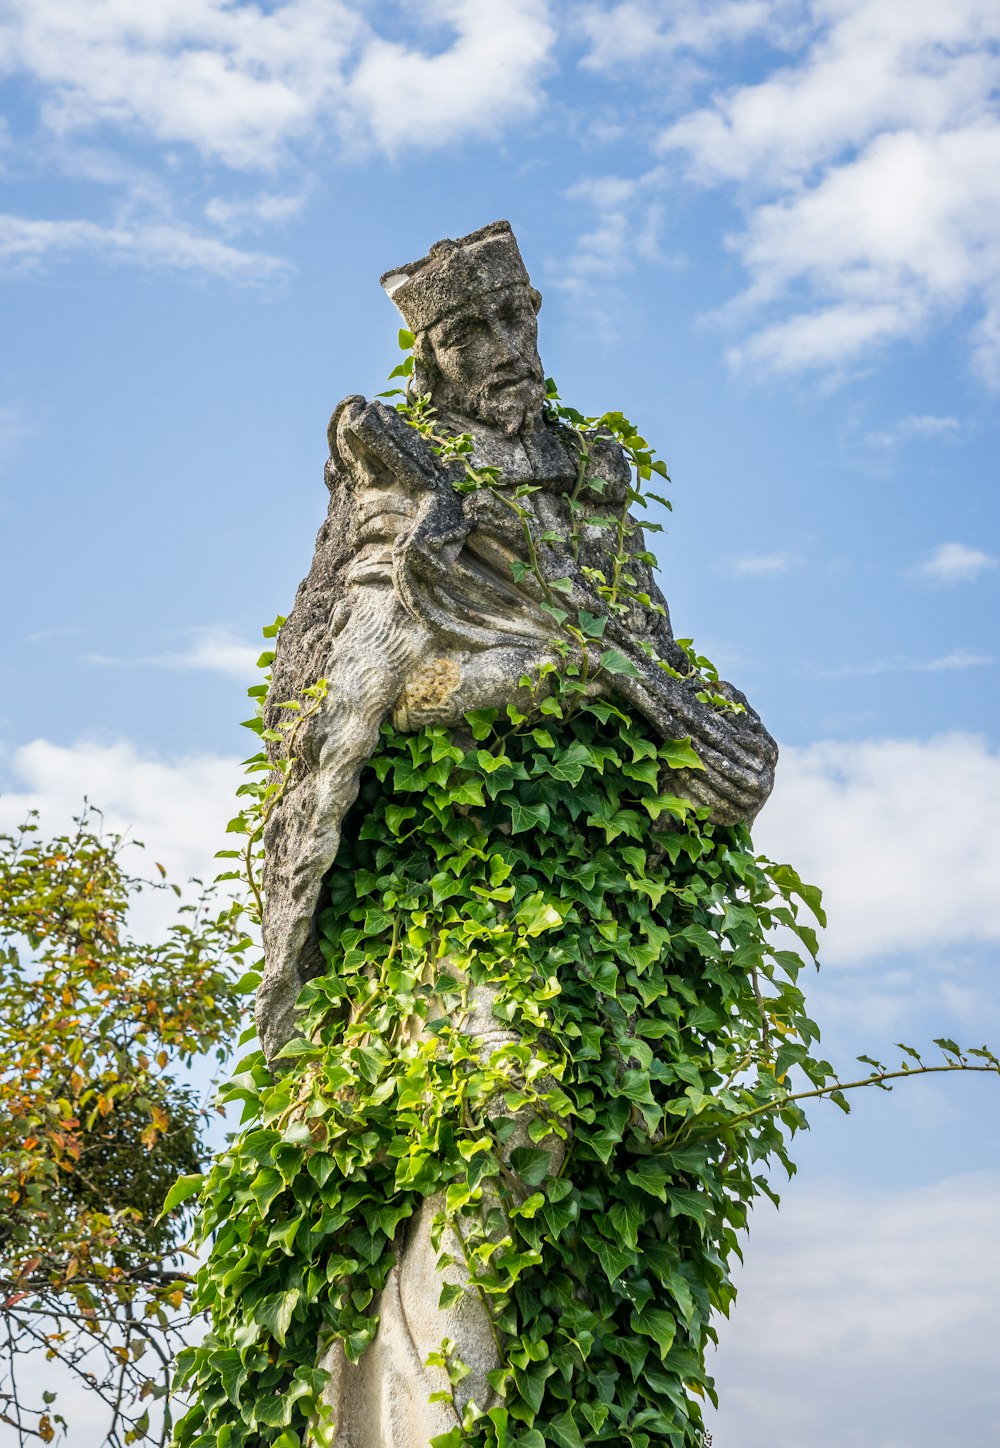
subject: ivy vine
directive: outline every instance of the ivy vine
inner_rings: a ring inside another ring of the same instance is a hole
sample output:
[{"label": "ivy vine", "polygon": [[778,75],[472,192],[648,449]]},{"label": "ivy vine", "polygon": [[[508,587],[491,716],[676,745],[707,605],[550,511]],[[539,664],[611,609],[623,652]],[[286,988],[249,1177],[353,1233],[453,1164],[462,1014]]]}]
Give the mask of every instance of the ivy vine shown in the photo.
[{"label": "ivy vine", "polygon": [[[756,855],[746,828],[717,826],[664,783],[702,765],[689,740],[663,741],[618,705],[585,692],[596,671],[623,667],[601,644],[604,620],[569,616],[556,580],[543,578],[523,496],[471,459],[471,439],[439,433],[429,400],[404,397],[399,409],[443,456],[464,460],[466,487],[490,487],[523,518],[528,558],[564,648],[531,712],[475,710],[460,730],[427,728],[405,736],[387,724],[348,817],[318,915],[327,970],[301,993],[300,1036],[286,1046],[275,1074],[256,1050],[241,1062],[222,1099],[242,1104],[244,1125],[205,1177],[182,1177],[167,1206],[200,1193],[200,1240],[211,1243],[194,1303],[211,1315],[211,1329],[180,1367],[192,1404],[175,1429],[177,1448],[303,1448],[332,1441],[317,1347],[338,1338],[356,1362],[378,1332],[377,1305],[407,1222],[430,1197],[443,1202],[435,1229],[453,1228],[462,1247],[467,1286],[443,1285],[441,1305],[475,1292],[487,1310],[500,1354],[489,1403],[467,1403],[431,1448],[579,1448],[593,1444],[702,1448],[702,1402],[716,1400],[705,1353],[735,1296],[730,1269],[755,1198],[776,1197],[768,1175],[776,1163],[793,1173],[788,1143],[805,1122],[801,1099],[826,1095],[846,1110],[849,1086],[883,1084],[891,1073],[877,1061],[864,1081],[843,1085],[817,1051],[818,1029],[807,1013],[798,977],[816,955],[821,896],[789,867]],[[577,438],[581,481],[595,428],[611,429],[627,449],[637,480],[613,528],[612,575],[593,580],[609,615],[629,606],[631,529],[626,514],[661,463],[620,413],[587,420],[550,391],[552,415]],[[261,909],[256,874],[262,820],[295,767],[294,732],[327,688],[323,680],[288,705],[279,771],[263,753],[251,760],[246,807],[232,824],[244,848],[228,852],[251,881],[251,914]],[[517,1034],[492,1050],[463,1030],[473,988],[493,992],[493,1014]],[[1000,1070],[996,1056],[941,1042],[945,1064],[907,1069]],[[466,1370],[447,1340],[432,1358],[456,1387]],[[689,650],[705,699],[723,709],[713,670]]]}]

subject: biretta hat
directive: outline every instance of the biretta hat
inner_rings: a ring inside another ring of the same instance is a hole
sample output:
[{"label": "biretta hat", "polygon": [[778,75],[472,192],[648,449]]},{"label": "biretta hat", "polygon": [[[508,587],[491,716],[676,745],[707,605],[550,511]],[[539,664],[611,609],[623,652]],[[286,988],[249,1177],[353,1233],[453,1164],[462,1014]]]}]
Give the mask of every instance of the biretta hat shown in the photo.
[{"label": "biretta hat", "polygon": [[509,222],[499,220],[458,239],[444,239],[434,243],[426,257],[385,273],[380,279],[381,285],[401,313],[409,329],[415,333],[422,331],[469,300],[493,291],[516,284],[530,286],[530,281]]}]

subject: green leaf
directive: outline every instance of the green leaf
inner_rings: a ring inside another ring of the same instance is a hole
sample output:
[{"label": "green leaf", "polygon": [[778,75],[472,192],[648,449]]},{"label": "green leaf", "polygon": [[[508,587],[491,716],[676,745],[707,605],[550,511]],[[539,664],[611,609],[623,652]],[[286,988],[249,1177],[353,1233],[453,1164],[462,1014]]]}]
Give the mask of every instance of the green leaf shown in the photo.
[{"label": "green leaf", "polygon": [[628,1268],[636,1263],[637,1259],[636,1253],[628,1247],[619,1247],[596,1235],[586,1240],[598,1257],[609,1283],[613,1284]]},{"label": "green leaf", "polygon": [[627,1171],[628,1180],[643,1191],[663,1202],[667,1201],[665,1185],[672,1175],[672,1168],[668,1160],[661,1157],[648,1156],[641,1159],[632,1170]]},{"label": "green leaf", "polygon": [[470,725],[475,739],[480,741],[486,739],[493,730],[493,727],[498,716],[498,709],[490,707],[482,709],[466,711],[465,718]]},{"label": "green leaf", "polygon": [[634,665],[619,648],[611,648],[602,652],[600,656],[600,665],[606,672],[634,677],[639,677],[638,671]]},{"label": "green leaf", "polygon": [[546,1430],[549,1440],[560,1448],[584,1448],[584,1441],[581,1437],[571,1411],[567,1410],[547,1424]]},{"label": "green leaf", "polygon": [[632,1317],[632,1325],[634,1329],[653,1339],[659,1348],[661,1360],[665,1359],[673,1344],[676,1334],[676,1322],[672,1314],[664,1310],[647,1307]]},{"label": "green leaf", "polygon": [[555,907],[540,892],[536,892],[524,900],[518,908],[514,917],[521,926],[525,934],[531,938],[563,924],[563,917]]},{"label": "green leaf", "polygon": [[256,1202],[262,1218],[266,1217],[270,1206],[284,1188],[285,1184],[281,1174],[273,1168],[265,1167],[259,1171],[250,1185],[250,1192]]},{"label": "green leaf", "polygon": [[607,616],[595,615],[584,609],[580,609],[578,615],[578,624],[582,632],[589,638],[598,638],[602,637],[608,622]]},{"label": "green leaf", "polygon": [[512,821],[511,826],[511,834],[518,834],[533,829],[548,830],[550,822],[550,807],[544,803],[534,805],[522,803],[513,796],[505,795],[501,797],[510,805]]},{"label": "green leaf", "polygon": [[527,1187],[537,1187],[544,1181],[551,1171],[550,1154],[545,1150],[540,1148],[520,1147],[512,1151],[510,1160],[512,1168]]},{"label": "green leaf", "polygon": [[785,863],[769,866],[768,872],[774,882],[782,892],[799,896],[807,905],[821,926],[825,927],[828,920],[822,906],[822,892],[818,887],[804,883],[794,869]]},{"label": "green leaf", "polygon": [[168,1192],[158,1219],[162,1218],[199,1192],[206,1180],[205,1174],[197,1173],[182,1175],[172,1186]]},{"label": "green leaf", "polygon": [[267,1298],[254,1310],[254,1320],[271,1334],[279,1344],[284,1345],[286,1337],[293,1315],[302,1295],[299,1289],[293,1288]]},{"label": "green leaf", "polygon": [[681,740],[670,740],[662,742],[658,750],[658,757],[672,769],[688,768],[700,770],[706,768],[695,750],[689,737]]}]

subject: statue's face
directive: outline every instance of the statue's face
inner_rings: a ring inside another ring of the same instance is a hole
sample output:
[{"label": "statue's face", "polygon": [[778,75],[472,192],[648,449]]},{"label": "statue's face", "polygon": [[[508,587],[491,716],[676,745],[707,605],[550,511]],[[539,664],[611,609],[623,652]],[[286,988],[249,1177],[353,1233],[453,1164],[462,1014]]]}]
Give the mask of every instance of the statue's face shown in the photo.
[{"label": "statue's face", "polygon": [[545,397],[544,376],[537,348],[537,319],[533,295],[526,285],[516,285],[476,298],[430,327],[428,335],[438,375],[432,398],[439,408],[473,417],[511,436],[537,421]]}]

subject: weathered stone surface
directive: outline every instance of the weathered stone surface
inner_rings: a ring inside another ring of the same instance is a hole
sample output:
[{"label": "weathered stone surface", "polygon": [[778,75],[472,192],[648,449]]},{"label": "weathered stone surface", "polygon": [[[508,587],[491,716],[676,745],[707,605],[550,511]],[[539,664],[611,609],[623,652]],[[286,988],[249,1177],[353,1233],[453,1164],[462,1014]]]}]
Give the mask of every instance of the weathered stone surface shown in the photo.
[{"label": "weathered stone surface", "polygon": [[[295,1033],[294,1002],[304,982],[323,967],[314,923],[322,881],[337,852],[341,822],[357,794],[360,772],[374,752],[384,719],[409,732],[430,724],[461,728],[466,710],[530,701],[518,681],[554,657],[552,619],[541,609],[542,591],[532,576],[515,583],[511,564],[527,557],[521,521],[490,489],[458,493],[461,464],[445,461],[390,407],[352,395],[337,407],[330,422],[329,513],[319,532],[313,562],[278,641],[268,723],[278,723],[279,705],[322,677],[329,681],[328,697],[295,741],[300,762],[266,825],[265,972],[258,999],[259,1033],[270,1057]],[[508,224],[499,222],[457,242],[440,242],[422,259],[382,278],[415,336],[415,389],[434,400],[438,431],[472,434],[475,464],[499,468],[508,486],[530,483],[538,488],[524,499],[544,577],[570,579],[566,609],[606,613],[587,570],[611,571],[608,529],[582,526],[578,549],[542,537],[571,535],[570,495],[579,480],[574,434],[543,417],[544,378],[537,350],[538,293],[532,289]],[[332,1351],[330,1398],[340,1425],[336,1448],[404,1448],[450,1427],[425,1400],[439,1384],[419,1365],[446,1333],[460,1342],[481,1407],[486,1371],[497,1363],[485,1319],[468,1293],[451,1315],[436,1311],[440,1282],[427,1236],[435,1207],[430,1201],[417,1221],[383,1297],[378,1341],[356,1368]],[[636,590],[663,610],[636,603],[608,621],[604,646],[622,650],[636,674],[600,674],[593,691],[616,694],[665,738],[691,737],[706,769],[677,776],[667,787],[709,808],[718,822],[751,821],[771,791],[777,749],[753,709],[722,711],[697,699],[701,680],[673,678],[656,658],[687,674],[689,662],[674,641],[664,600],[646,563],[635,563]],[[626,457],[612,437],[595,436],[578,496],[602,513],[622,508],[630,478]],[[640,525],[628,520],[630,552],[645,551]],[[745,704],[740,692],[724,684],[716,690]]]}]

